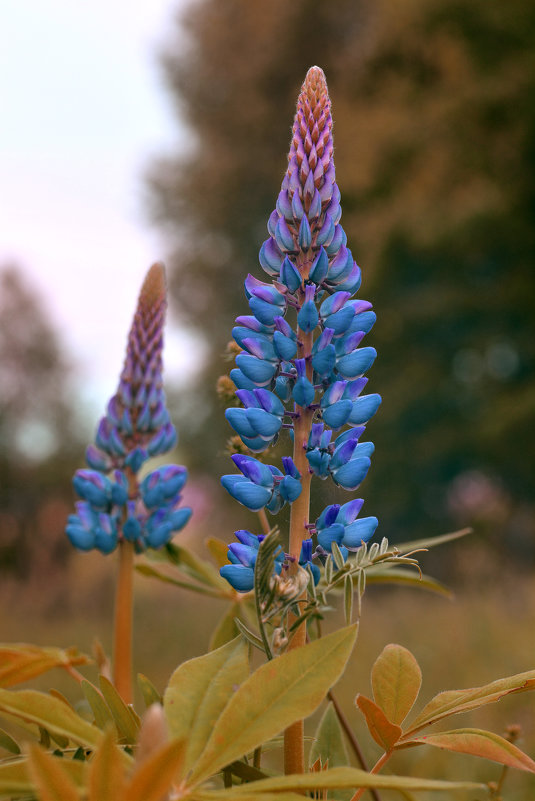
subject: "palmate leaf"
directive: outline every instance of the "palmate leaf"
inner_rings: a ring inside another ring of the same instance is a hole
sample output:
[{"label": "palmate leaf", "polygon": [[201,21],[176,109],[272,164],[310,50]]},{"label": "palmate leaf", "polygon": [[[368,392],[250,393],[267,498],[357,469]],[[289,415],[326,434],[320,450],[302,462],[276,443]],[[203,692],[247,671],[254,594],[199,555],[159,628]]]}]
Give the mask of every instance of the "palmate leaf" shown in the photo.
[{"label": "palmate leaf", "polygon": [[164,710],[171,734],[174,738],[188,740],[183,763],[185,774],[198,758],[211,734],[215,724],[225,707],[236,691],[236,687],[244,682],[249,674],[248,649],[243,639],[239,637],[226,645],[205,655],[188,661],[179,666],[172,676],[164,695]]},{"label": "palmate leaf", "polygon": [[434,746],[446,750],[485,758],[507,766],[535,773],[535,762],[513,744],[495,733],[470,727],[427,735],[423,735],[403,741],[403,747],[419,744],[424,744]]},{"label": "palmate leaf", "polygon": [[231,799],[265,801],[270,797],[282,799],[283,795],[275,795],[275,793],[287,791],[300,791],[316,789],[357,788],[399,789],[411,792],[426,791],[452,792],[457,791],[487,791],[487,786],[481,783],[465,782],[456,782],[400,776],[371,774],[356,768],[338,767],[325,771],[276,777],[260,780],[251,784],[240,785],[224,790],[208,792],[196,791],[192,797],[201,801],[226,801]]},{"label": "palmate leaf", "polygon": [[376,703],[382,710],[389,721],[394,724],[401,725],[418,697],[422,680],[421,670],[415,657],[405,648],[396,644],[389,644],[383,650],[372,667],[371,679],[374,699]]},{"label": "palmate leaf", "polygon": [[31,690],[25,690],[11,691],[0,689],[0,715],[4,712],[10,716],[14,716],[27,723],[34,724],[61,736],[66,737],[78,745],[95,747],[100,741],[103,735],[100,730],[83,719],[67,705],[58,699],[47,694]]},{"label": "palmate leaf", "polygon": [[423,709],[411,723],[404,733],[404,737],[409,736],[421,729],[451,715],[471,710],[496,701],[509,694],[527,691],[535,689],[535,670],[525,672],[494,681],[480,687],[442,692],[435,696]]},{"label": "palmate leaf", "polygon": [[0,687],[6,688],[27,681],[56,667],[71,667],[86,664],[91,661],[89,657],[78,652],[76,648],[63,649],[52,647],[41,647],[30,644],[20,643],[13,644],[0,644]]},{"label": "palmate leaf", "polygon": [[212,734],[194,769],[189,781],[192,786],[199,783],[226,765],[238,759],[295,722],[311,714],[321,702],[330,688],[341,675],[353,648],[357,631],[355,625],[340,630],[321,639],[291,651],[263,665],[246,680],[230,699],[214,727]]}]

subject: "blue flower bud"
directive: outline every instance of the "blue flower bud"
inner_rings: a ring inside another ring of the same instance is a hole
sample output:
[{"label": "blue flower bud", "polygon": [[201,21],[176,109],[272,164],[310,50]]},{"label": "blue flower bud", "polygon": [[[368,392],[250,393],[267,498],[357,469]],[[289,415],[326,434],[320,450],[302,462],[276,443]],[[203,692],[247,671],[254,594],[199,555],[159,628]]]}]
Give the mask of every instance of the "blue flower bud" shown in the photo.
[{"label": "blue flower bud", "polygon": [[298,314],[297,320],[300,329],[306,333],[313,331],[319,323],[319,317],[315,302],[314,301],[315,287],[312,285],[307,285],[305,289],[305,301]]},{"label": "blue flower bud", "polygon": [[238,367],[255,385],[264,386],[269,384],[275,375],[277,368],[275,364],[261,360],[249,354],[241,353],[236,358],[236,363]]},{"label": "blue flower bud", "polygon": [[292,235],[284,218],[282,216],[277,223],[275,234],[275,239],[281,251],[295,252],[295,244]]},{"label": "blue flower bud", "polygon": [[281,267],[280,280],[289,290],[292,293],[296,292],[301,285],[303,280],[299,271],[296,266],[292,263],[288,257],[285,257]]},{"label": "blue flower bud", "polygon": [[226,419],[232,427],[240,436],[244,436],[249,438],[253,438],[257,436],[257,432],[247,417],[245,409],[232,407],[225,410],[225,415]]},{"label": "blue flower bud", "polygon": [[376,517],[369,517],[356,520],[347,526],[346,525],[342,542],[348,549],[358,549],[364,543],[368,542],[373,535],[378,525],[378,521]]},{"label": "blue flower bud", "polygon": [[376,412],[382,400],[378,394],[371,394],[357,398],[353,403],[352,411],[348,422],[351,424],[359,424],[366,423]]},{"label": "blue flower bud", "polygon": [[314,474],[321,478],[326,478],[328,474],[328,469],[331,457],[330,454],[323,452],[317,449],[306,452],[306,457],[309,463],[310,468]]},{"label": "blue flower bud", "polygon": [[263,337],[244,337],[242,341],[242,347],[250,353],[260,359],[274,362],[278,362],[279,360],[272,343]]},{"label": "blue flower bud", "polygon": [[300,495],[302,490],[302,486],[300,480],[288,475],[286,475],[279,484],[278,489],[283,500],[289,503],[293,503]]},{"label": "blue flower bud", "polygon": [[331,374],[336,362],[336,354],[334,345],[330,344],[316,353],[312,358],[312,364],[314,369],[320,377],[325,377]]},{"label": "blue flower bud", "polygon": [[129,486],[127,477],[121,470],[115,470],[114,473],[115,483],[112,484],[111,493],[112,502],[114,505],[123,506],[128,501],[128,492]]},{"label": "blue flower bud", "polygon": [[108,509],[111,503],[112,489],[112,484],[101,472],[81,469],[83,470],[77,470],[73,479],[73,485],[78,495],[91,504],[95,509],[102,510]]},{"label": "blue flower bud", "polygon": [[298,243],[301,250],[306,251],[310,248],[312,240],[312,236],[309,222],[306,216],[302,216],[298,234]]},{"label": "blue flower bud", "polygon": [[248,420],[254,430],[256,435],[266,440],[271,440],[277,434],[280,429],[283,421],[278,417],[262,409],[250,408],[244,411]]},{"label": "blue flower bud", "polygon": [[220,575],[229,582],[234,589],[240,592],[248,592],[252,590],[254,586],[254,571],[252,568],[241,565],[229,564],[220,568]]},{"label": "blue flower bud", "polygon": [[288,220],[292,220],[293,216],[292,208],[292,204],[288,195],[287,191],[283,189],[279,194],[276,203],[276,208],[280,215],[284,217]]},{"label": "blue flower bud", "polygon": [[85,455],[87,464],[94,470],[105,472],[111,470],[113,463],[112,459],[105,453],[93,445],[89,445],[86,450],[86,454]]},{"label": "blue flower bud", "polygon": [[279,331],[275,331],[273,337],[273,345],[275,352],[280,359],[287,361],[293,359],[297,352],[297,342],[283,334]]},{"label": "blue flower bud", "polygon": [[116,523],[108,514],[103,513],[99,513],[98,518],[98,523],[94,529],[95,539],[95,547],[105,554],[111,553],[117,545],[118,535]]},{"label": "blue flower bud", "polygon": [[311,267],[309,275],[309,279],[318,285],[322,283],[327,275],[329,266],[328,257],[325,249],[321,247]]},{"label": "blue flower bud", "polygon": [[348,422],[353,408],[351,401],[347,400],[339,400],[323,410],[323,419],[325,424],[336,430],[340,428]]},{"label": "blue flower bud", "polygon": [[307,215],[310,221],[316,220],[321,214],[322,204],[321,197],[317,189],[316,189]]},{"label": "blue flower bud", "polygon": [[230,371],[230,377],[233,382],[238,389],[248,389],[252,390],[256,388],[256,384],[249,378],[238,368],[235,368]]},{"label": "blue flower bud", "polygon": [[259,260],[262,267],[268,275],[275,277],[279,275],[283,255],[275,241],[274,238],[270,237],[262,244],[259,254]]},{"label": "blue flower bud", "polygon": [[274,318],[281,313],[280,307],[274,304],[253,296],[249,301],[249,305],[253,313],[258,320],[265,325],[270,326],[274,326]]},{"label": "blue flower bud", "polygon": [[220,482],[233,498],[252,511],[258,511],[264,507],[270,501],[272,494],[271,490],[248,481],[244,476],[223,475]]},{"label": "blue flower bud", "polygon": [[336,470],[332,471],[334,482],[345,489],[353,491],[358,487],[365,477],[371,464],[370,458],[365,457],[351,460]]},{"label": "blue flower bud", "polygon": [[336,361],[336,369],[345,379],[354,379],[361,375],[369,369],[375,360],[377,353],[374,347],[368,347],[355,350],[351,353],[341,357]]},{"label": "blue flower bud", "polygon": [[72,545],[82,551],[88,551],[95,547],[95,535],[93,530],[85,528],[80,522],[78,517],[75,515],[70,515],[66,529],[66,533]]},{"label": "blue flower bud", "polygon": [[[330,214],[326,213],[325,216],[325,220],[317,236],[316,241],[317,245],[327,247],[331,242],[334,236],[335,230],[335,224]],[[321,196],[321,190],[320,193]]]}]

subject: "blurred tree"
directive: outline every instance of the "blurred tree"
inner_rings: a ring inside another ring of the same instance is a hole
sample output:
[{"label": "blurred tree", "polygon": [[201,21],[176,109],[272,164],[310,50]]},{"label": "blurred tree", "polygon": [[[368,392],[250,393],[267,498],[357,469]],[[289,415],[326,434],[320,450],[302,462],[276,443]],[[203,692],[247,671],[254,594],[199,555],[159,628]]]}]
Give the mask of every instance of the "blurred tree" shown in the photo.
[{"label": "blurred tree", "polygon": [[[229,435],[212,389],[235,315],[245,310],[241,284],[248,270],[261,277],[257,255],[283,174],[294,101],[308,66],[317,62],[326,72],[334,109],[337,175],[342,195],[343,223],[353,252],[364,271],[362,296],[373,301],[379,314],[374,336],[379,357],[370,380],[385,402],[370,427],[377,450],[365,489],[367,512],[381,516],[381,532],[391,539],[437,532],[463,515],[455,491],[465,472],[478,470],[512,509],[532,502],[535,388],[533,378],[535,339],[535,144],[535,7],[520,0],[500,4],[479,0],[409,0],[394,7],[386,0],[336,0],[330,3],[197,0],[177,21],[180,44],[170,43],[163,54],[164,71],[179,117],[190,125],[195,141],[191,151],[158,160],[149,178],[154,219],[167,232],[173,278],[172,291],[184,317],[209,341],[213,355],[202,380],[186,403],[189,424],[183,435],[196,440],[199,464],[222,467],[212,456]],[[534,513],[530,505],[520,534],[525,537]],[[467,503],[464,520],[473,516]]]},{"label": "blurred tree", "polygon": [[63,353],[58,337],[37,293],[24,279],[17,265],[5,265],[0,270],[0,569],[22,576],[35,575],[51,577],[55,570],[61,569],[68,548],[63,531],[71,499],[70,485],[67,478],[81,451],[69,390],[70,368]]}]

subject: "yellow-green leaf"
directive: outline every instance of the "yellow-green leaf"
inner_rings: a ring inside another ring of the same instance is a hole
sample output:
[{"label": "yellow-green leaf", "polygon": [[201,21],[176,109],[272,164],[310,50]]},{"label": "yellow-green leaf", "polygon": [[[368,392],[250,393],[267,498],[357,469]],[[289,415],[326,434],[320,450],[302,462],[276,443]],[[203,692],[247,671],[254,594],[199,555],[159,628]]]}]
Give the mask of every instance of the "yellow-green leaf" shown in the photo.
[{"label": "yellow-green leaf", "polygon": [[117,748],[113,731],[109,729],[106,733],[100,746],[95,753],[90,763],[89,772],[89,796],[88,801],[118,801],[125,787],[125,763],[124,754]]},{"label": "yellow-green leaf", "polygon": [[371,676],[374,700],[377,705],[381,708],[388,719],[394,724],[401,725],[412,707],[419,694],[422,678],[421,670],[414,656],[405,648],[396,644],[390,644],[385,647],[373,666]]},{"label": "yellow-green leaf", "polygon": [[140,725],[140,720],[133,708],[125,703],[111,682],[106,677],[101,675],[99,679],[100,688],[103,696],[111,712],[119,733],[126,743],[134,744],[136,740]]},{"label": "yellow-green leaf", "polygon": [[16,755],[20,754],[20,748],[16,741],[6,732],[2,729],[0,729],[0,746],[6,750]]},{"label": "yellow-green leaf", "polygon": [[210,642],[210,650],[214,650],[222,646],[236,638],[240,633],[234,619],[240,615],[240,604],[234,603],[230,605],[218,624],[212,635]]},{"label": "yellow-green leaf", "polygon": [[93,684],[86,680],[81,681],[81,688],[90,707],[94,717],[96,726],[102,730],[109,723],[113,723],[113,717],[109,708],[100,692]]},{"label": "yellow-green leaf", "polygon": [[163,704],[163,700],[161,695],[151,681],[143,674],[139,673],[137,676],[138,686],[142,693],[145,705],[148,709],[153,703]]},{"label": "yellow-green leaf", "polygon": [[399,739],[402,733],[401,727],[391,722],[385,715],[382,709],[370,699],[363,695],[359,694],[356,698],[356,703],[359,708],[364,714],[369,731],[373,738],[385,751],[389,751]]},{"label": "yellow-green leaf", "polygon": [[311,714],[321,702],[329,689],[340,677],[350,656],[357,634],[357,626],[349,626],[309,644],[291,651],[263,665],[251,675],[230,699],[215,726],[207,745],[194,769],[191,784],[201,781],[277,734],[291,724]]},{"label": "yellow-green leaf", "polygon": [[249,796],[260,801],[266,801],[265,793],[275,793],[279,791],[344,788],[358,788],[358,787],[415,791],[478,791],[488,789],[485,784],[470,782],[455,782],[391,775],[371,774],[356,768],[346,767],[340,767],[318,772],[275,777],[258,781],[253,784],[238,785],[226,790],[200,793],[196,791],[193,797],[210,801],[225,801],[234,798],[244,801]]},{"label": "yellow-green leaf", "polygon": [[164,708],[171,733],[175,738],[187,740],[187,744],[183,768],[186,773],[200,755],[221,713],[236,691],[237,687],[245,681],[249,672],[247,644],[240,637],[216,650],[197,658],[188,661],[179,666],[172,676],[164,695]]},{"label": "yellow-green leaf", "polygon": [[27,722],[36,724],[41,727],[68,738],[77,744],[85,746],[96,746],[102,738],[102,732],[97,728],[81,718],[77,713],[61,701],[47,694],[31,690],[12,691],[0,689],[0,713],[5,712]]},{"label": "yellow-green leaf", "polygon": [[379,565],[368,568],[366,572],[366,580],[368,584],[380,584],[389,583],[410,586],[419,589],[427,590],[448,597],[452,597],[452,592],[448,588],[433,578],[424,574],[420,574],[412,569],[406,569],[399,567],[391,567],[386,563],[379,563]]},{"label": "yellow-green leaf", "polygon": [[228,545],[221,539],[214,537],[210,537],[205,540],[205,544],[210,554],[215,561],[218,568],[220,568],[228,563],[228,559],[227,555],[228,549]]},{"label": "yellow-green leaf", "polygon": [[47,753],[36,744],[31,744],[28,750],[28,770],[33,784],[37,789],[40,801],[80,801],[76,785],[67,774],[64,769],[62,760]]},{"label": "yellow-green leaf", "polygon": [[[318,726],[309,754],[309,766],[313,765],[319,757],[321,765],[330,767],[347,766],[349,762],[344,740],[344,736],[340,722],[336,714],[333,704],[329,702]],[[351,798],[351,791],[345,790],[333,790],[331,794],[332,798],[341,801]]]},{"label": "yellow-green leaf", "polygon": [[65,667],[86,664],[90,661],[89,657],[79,653],[76,648],[63,649],[51,647],[40,647],[36,645],[21,643],[13,644],[0,644],[0,687],[6,688],[29,680],[55,667]]},{"label": "yellow-green leaf", "polygon": [[404,732],[404,736],[408,736],[420,729],[451,715],[471,710],[497,701],[506,695],[535,689],[535,670],[533,670],[494,681],[484,686],[468,689],[447,691],[440,693],[432,699],[412,722],[409,728]]},{"label": "yellow-green leaf", "polygon": [[184,755],[185,741],[175,741],[168,743],[141,763],[134,773],[121,801],[164,801],[171,786],[181,767]]},{"label": "yellow-green leaf", "polygon": [[493,732],[471,728],[465,728],[422,736],[403,741],[403,745],[424,744],[434,746],[445,750],[468,754],[488,759],[510,767],[535,773],[535,762],[528,756],[513,744]]},{"label": "yellow-green leaf", "polygon": [[[26,758],[19,758],[21,759],[0,762],[0,797],[9,797],[30,794],[33,786],[30,778],[28,774],[28,763]],[[87,768],[87,763],[76,760],[64,760],[62,767],[75,785],[79,787],[83,785]]]},{"label": "yellow-green leaf", "polygon": [[422,549],[427,549],[459,539],[473,532],[473,528],[465,528],[460,530],[441,535],[400,543],[396,543],[395,547],[401,554],[405,554]]}]

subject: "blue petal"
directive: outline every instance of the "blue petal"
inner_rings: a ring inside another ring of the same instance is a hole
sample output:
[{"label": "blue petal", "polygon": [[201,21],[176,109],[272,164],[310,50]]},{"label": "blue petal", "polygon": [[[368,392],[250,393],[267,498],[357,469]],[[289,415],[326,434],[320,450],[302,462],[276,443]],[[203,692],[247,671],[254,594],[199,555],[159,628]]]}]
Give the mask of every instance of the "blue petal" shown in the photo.
[{"label": "blue petal", "polygon": [[255,434],[266,440],[271,440],[280,429],[283,423],[280,418],[271,414],[263,409],[250,408],[245,411],[247,418],[255,432]]},{"label": "blue petal", "polygon": [[237,368],[233,368],[230,372],[230,377],[233,382],[238,389],[247,389],[252,390],[256,388],[256,384],[242,372],[242,370]]},{"label": "blue petal", "polygon": [[326,425],[336,430],[346,424],[350,417],[352,411],[353,405],[350,400],[340,400],[323,410],[323,419]]},{"label": "blue petal", "polygon": [[225,412],[225,417],[234,430],[239,434],[251,438],[257,437],[257,431],[252,425],[247,416],[247,410],[239,408],[228,408]]},{"label": "blue petal", "polygon": [[287,474],[282,480],[279,485],[279,491],[282,498],[289,503],[293,503],[299,496],[302,490],[301,482],[297,479]]},{"label": "blue petal", "polygon": [[336,518],[336,523],[340,523],[346,527],[353,522],[358,515],[364,503],[363,499],[354,499],[342,505]]},{"label": "blue petal", "polygon": [[289,290],[292,293],[296,292],[301,285],[303,280],[299,271],[292,261],[286,256],[281,267],[280,276],[280,280]]},{"label": "blue petal", "polygon": [[338,311],[324,318],[324,325],[335,330],[335,335],[339,335],[345,333],[348,329],[354,317],[354,310],[349,306],[345,306]]},{"label": "blue petal", "polygon": [[275,331],[273,337],[273,345],[275,351],[280,358],[287,361],[293,359],[297,352],[297,343],[279,331]]},{"label": "blue petal", "polygon": [[309,380],[305,377],[301,375],[296,382],[292,394],[295,401],[300,407],[306,407],[313,403],[315,398],[315,391],[313,386]]},{"label": "blue petal", "polygon": [[308,333],[314,330],[318,324],[319,320],[319,315],[314,301],[310,300],[304,303],[300,311],[299,311],[297,319],[300,329],[306,333]]},{"label": "blue petal", "polygon": [[336,541],[337,544],[341,544],[344,533],[344,527],[339,524],[334,524],[320,531],[319,531],[317,536],[319,545],[327,551],[331,552],[331,545],[332,541]]},{"label": "blue petal", "polygon": [[254,573],[253,569],[242,565],[225,565],[220,568],[220,575],[229,582],[234,589],[240,592],[248,592],[254,588]]},{"label": "blue petal", "polygon": [[66,528],[66,533],[72,545],[82,551],[88,551],[95,547],[95,535],[93,531],[85,529],[83,526],[75,523],[69,523]]},{"label": "blue petal", "polygon": [[[245,353],[241,353],[236,358],[236,363],[238,367],[245,375],[248,378],[257,385],[264,386],[270,383],[277,370],[277,366],[269,362],[264,361]],[[252,387],[243,387],[247,389]]]},{"label": "blue petal", "polygon": [[363,457],[364,458],[354,459],[348,462],[337,470],[332,473],[334,479],[336,483],[345,489],[353,491],[358,487],[365,477],[369,469],[371,462],[369,458]]},{"label": "blue petal", "polygon": [[382,400],[379,394],[371,394],[357,398],[353,403],[352,411],[348,422],[352,424],[362,424],[367,422],[377,411]]},{"label": "blue petal", "polygon": [[345,528],[345,532],[342,542],[347,548],[357,548],[361,546],[362,542],[366,543],[371,539],[378,525],[378,521],[376,517],[369,517],[356,520]]},{"label": "blue petal", "polygon": [[249,305],[255,317],[262,323],[267,326],[273,326],[275,317],[281,315],[281,310],[279,306],[254,296],[249,299]]},{"label": "blue petal", "polygon": [[266,488],[253,483],[247,480],[234,483],[228,481],[229,476],[223,476],[220,481],[234,499],[252,511],[259,511],[271,500],[272,492]]},{"label": "blue petal", "polygon": [[322,377],[330,375],[335,365],[336,359],[335,347],[331,344],[328,344],[324,349],[318,351],[312,358],[312,364],[315,371]]},{"label": "blue petal", "polygon": [[354,351],[338,359],[336,366],[337,371],[345,378],[349,380],[354,379],[366,372],[371,366],[375,360],[377,353],[373,347],[366,347]]}]

